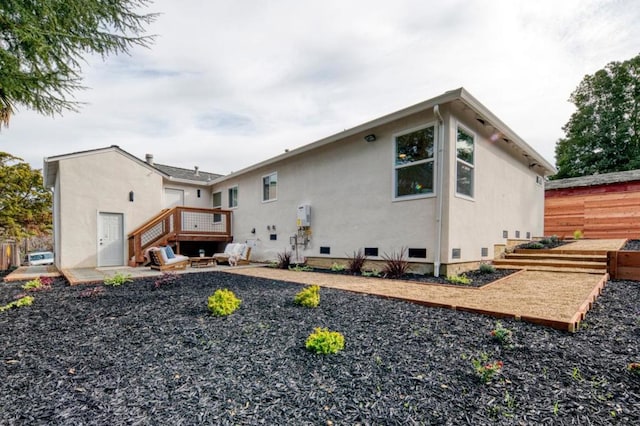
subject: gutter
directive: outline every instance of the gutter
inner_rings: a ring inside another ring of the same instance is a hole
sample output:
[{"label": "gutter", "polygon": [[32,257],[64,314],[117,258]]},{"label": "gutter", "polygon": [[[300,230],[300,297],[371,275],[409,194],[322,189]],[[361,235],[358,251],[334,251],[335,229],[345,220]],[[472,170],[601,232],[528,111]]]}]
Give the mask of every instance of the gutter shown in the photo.
[{"label": "gutter", "polygon": [[439,270],[441,263],[441,251],[442,231],[443,225],[442,221],[443,211],[444,185],[443,179],[444,159],[444,121],[439,110],[439,105],[436,104],[433,109],[434,115],[436,118],[436,126],[435,131],[436,143],[438,147],[437,154],[437,197],[436,220],[436,230],[434,256],[434,276],[439,278]]}]

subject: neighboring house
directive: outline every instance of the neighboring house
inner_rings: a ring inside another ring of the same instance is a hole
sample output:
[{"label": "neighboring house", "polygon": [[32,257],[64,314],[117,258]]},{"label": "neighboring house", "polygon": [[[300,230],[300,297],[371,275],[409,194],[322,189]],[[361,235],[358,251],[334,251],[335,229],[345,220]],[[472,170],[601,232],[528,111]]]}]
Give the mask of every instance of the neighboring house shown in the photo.
[{"label": "neighboring house", "polygon": [[545,235],[554,235],[572,237],[575,230],[580,230],[585,238],[625,238],[640,239],[640,170],[626,171],[563,179],[546,182],[545,201]]},{"label": "neighboring house", "polygon": [[[209,182],[193,182],[183,178],[186,188],[208,188],[203,202],[232,212],[232,234],[235,241],[247,242],[252,248],[251,260],[270,261],[286,250],[293,250],[296,257],[315,265],[343,260],[361,248],[371,260],[381,260],[384,254],[398,253],[404,247],[415,269],[424,272],[450,273],[476,266],[480,261],[493,259],[493,245],[504,243],[506,238],[527,238],[543,235],[544,177],[556,172],[549,163],[464,89],[460,88],[329,137],[287,152],[229,175],[215,178]],[[128,233],[164,208],[163,193],[171,182],[169,173],[112,147],[105,149],[45,159],[46,184],[55,187],[56,258],[66,265],[96,265],[96,243],[66,245],[65,233],[95,234],[95,221],[100,212],[121,212],[126,219]],[[126,193],[144,194],[144,208],[133,210],[139,203],[128,204]],[[87,198],[88,191],[93,202],[81,210],[79,201]],[[71,161],[66,168],[75,170],[65,180],[65,161]],[[99,158],[107,154],[118,157],[106,161]],[[68,217],[65,204],[74,206]],[[74,164],[78,160],[88,161],[92,164]],[[189,207],[193,198],[183,202]],[[104,194],[94,194],[98,187]],[[79,187],[77,181],[88,181]]]}]

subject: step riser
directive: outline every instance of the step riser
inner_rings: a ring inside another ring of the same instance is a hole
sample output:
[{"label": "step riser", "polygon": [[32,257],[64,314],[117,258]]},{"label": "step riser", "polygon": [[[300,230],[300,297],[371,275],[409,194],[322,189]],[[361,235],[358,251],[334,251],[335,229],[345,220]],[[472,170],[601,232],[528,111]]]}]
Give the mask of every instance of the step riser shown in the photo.
[{"label": "step riser", "polygon": [[502,260],[494,260],[493,264],[496,266],[510,266],[522,268],[534,267],[538,266],[560,268],[584,269],[607,270],[607,263],[586,262],[561,262],[563,263],[544,261],[541,260],[535,261],[518,260],[508,259]]},{"label": "step riser", "polygon": [[607,263],[607,256],[574,256],[552,255],[542,255],[516,254],[507,254],[504,259],[525,260],[558,260],[584,262],[598,262]]}]

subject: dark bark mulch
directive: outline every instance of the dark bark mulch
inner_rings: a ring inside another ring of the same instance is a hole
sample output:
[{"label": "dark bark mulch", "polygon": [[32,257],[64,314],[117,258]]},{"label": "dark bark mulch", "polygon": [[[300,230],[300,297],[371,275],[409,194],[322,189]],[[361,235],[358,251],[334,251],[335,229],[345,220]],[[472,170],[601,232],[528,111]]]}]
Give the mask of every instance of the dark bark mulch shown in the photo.
[{"label": "dark bark mulch", "polygon": [[[497,322],[494,318],[323,288],[320,307],[313,309],[298,307],[291,302],[301,287],[297,285],[218,272],[186,274],[155,289],[153,279],[140,280],[117,287],[109,287],[91,297],[79,297],[91,287],[67,287],[59,279],[51,291],[34,293],[34,305],[0,312],[0,424],[143,424],[456,424],[640,424],[640,377],[627,371],[628,363],[640,361],[640,283],[623,281],[611,281],[586,318],[586,327],[574,335],[522,322],[503,320],[502,324],[514,332],[514,348],[502,348],[488,335]],[[308,335],[319,326],[342,332],[347,346],[337,355],[323,356],[310,353],[303,346]],[[243,301],[240,309],[227,318],[208,316],[206,300],[218,288],[229,288]],[[489,360],[504,361],[503,371],[488,384],[480,383],[470,361],[485,353]],[[0,304],[5,304],[22,291],[17,283],[0,285]]]},{"label": "dark bark mulch", "polygon": [[[519,271],[520,270],[508,269],[497,269],[489,273],[476,270],[465,272],[464,275],[472,281],[468,284],[462,284],[449,282],[446,276],[435,277],[432,275],[427,275],[410,273],[404,275],[399,279],[424,283],[429,283],[455,285],[465,287],[481,287]],[[315,268],[309,272],[326,273],[344,275],[353,275],[346,271],[333,271],[329,269]],[[387,279],[384,275],[376,278]],[[354,275],[361,276],[361,274],[352,274]]]},{"label": "dark bark mulch", "polygon": [[622,250],[629,251],[640,251],[640,240],[628,240]]}]

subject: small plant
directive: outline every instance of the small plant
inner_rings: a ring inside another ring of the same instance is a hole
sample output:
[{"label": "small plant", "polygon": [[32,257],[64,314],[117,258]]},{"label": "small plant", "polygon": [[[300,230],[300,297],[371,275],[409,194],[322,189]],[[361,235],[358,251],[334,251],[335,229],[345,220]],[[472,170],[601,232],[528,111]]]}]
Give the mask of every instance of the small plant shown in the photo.
[{"label": "small plant", "polygon": [[488,263],[481,263],[479,267],[479,271],[483,274],[491,274],[495,272],[496,270],[496,268],[492,265]]},{"label": "small plant", "polygon": [[83,290],[79,293],[79,297],[84,298],[97,297],[102,296],[105,292],[104,287],[99,286],[95,286],[97,287],[94,287]]},{"label": "small plant", "polygon": [[2,312],[10,309],[15,308],[23,307],[32,305],[34,298],[31,296],[24,296],[7,304],[3,306],[0,306],[0,312]]},{"label": "small plant", "polygon": [[177,280],[179,277],[176,273],[166,272],[154,282],[154,288],[160,288],[161,286],[169,284]]},{"label": "small plant", "polygon": [[557,416],[559,412],[559,402],[555,400],[552,411],[555,417],[556,416]]},{"label": "small plant", "polygon": [[487,362],[488,358],[487,354],[482,354],[480,358],[471,360],[473,366],[476,374],[482,383],[489,383],[493,378],[497,374],[499,374],[503,367],[503,362],[499,361]]},{"label": "small plant", "polygon": [[238,309],[241,303],[241,300],[237,298],[233,292],[227,289],[217,289],[208,299],[208,308],[214,316],[225,316],[229,315]]},{"label": "small plant", "polygon": [[304,289],[297,293],[294,299],[294,303],[302,306],[315,308],[319,305],[320,301],[320,287],[317,285],[313,285],[304,288]]},{"label": "small plant", "polygon": [[494,340],[498,342],[501,346],[509,348],[513,346],[513,339],[512,341],[513,334],[511,330],[502,326],[501,322],[497,321],[494,330],[491,330],[490,334]]},{"label": "small plant", "polygon": [[406,257],[407,249],[403,247],[399,252],[395,252],[390,255],[386,253],[381,257],[385,260],[385,265],[382,271],[383,275],[387,277],[395,279],[400,278],[408,272],[410,265]]},{"label": "small plant", "polygon": [[573,232],[573,236],[575,240],[578,240],[583,238],[583,233],[582,231],[578,229]]},{"label": "small plant", "polygon": [[629,372],[636,375],[640,375],[640,362],[633,362],[629,364],[628,364],[627,368]]},{"label": "small plant", "polygon": [[531,242],[524,245],[523,248],[528,249],[534,249],[536,250],[543,249],[546,247],[540,242]]},{"label": "small plant", "polygon": [[363,271],[362,272],[362,276],[367,277],[380,277],[381,275],[380,271],[374,268],[374,269]]},{"label": "small plant", "polygon": [[287,268],[291,271],[298,272],[309,272],[313,271],[313,267],[306,265],[301,264],[297,264],[294,266],[291,265]]},{"label": "small plant", "polygon": [[309,350],[318,354],[334,354],[345,348],[344,347],[344,337],[341,333],[333,331],[329,331],[328,328],[324,328],[316,327],[313,332],[308,337],[304,346]]},{"label": "small plant", "polygon": [[114,286],[119,286],[123,284],[128,282],[132,282],[131,275],[122,273],[118,272],[111,277],[107,277],[103,280],[105,285]]},{"label": "small plant", "polygon": [[464,274],[462,274],[460,275],[448,275],[446,278],[447,281],[453,284],[469,285],[473,281]]},{"label": "small plant", "polygon": [[360,274],[366,260],[366,256],[361,248],[357,251],[358,252],[354,251],[352,256],[348,258],[348,262],[347,267],[348,272],[352,274]]},{"label": "small plant", "polygon": [[573,380],[581,382],[582,381],[584,381],[584,379],[578,367],[574,367],[572,371],[572,375],[571,375]]},{"label": "small plant", "polygon": [[341,272],[345,270],[346,269],[345,265],[339,264],[334,262],[331,266],[331,271],[336,272]]},{"label": "small plant", "polygon": [[287,250],[283,252],[278,254],[277,268],[282,269],[289,269],[289,268],[291,264],[292,252]]}]

